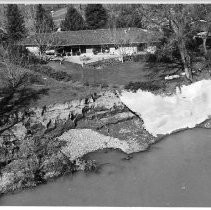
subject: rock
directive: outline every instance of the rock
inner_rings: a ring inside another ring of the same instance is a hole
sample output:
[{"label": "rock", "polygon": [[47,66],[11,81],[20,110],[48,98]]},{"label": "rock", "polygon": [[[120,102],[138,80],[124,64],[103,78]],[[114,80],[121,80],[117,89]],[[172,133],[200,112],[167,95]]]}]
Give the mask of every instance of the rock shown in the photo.
[{"label": "rock", "polygon": [[25,138],[27,131],[26,127],[24,126],[22,122],[17,124],[16,124],[13,129],[13,132],[17,139],[21,140]]},{"label": "rock", "polygon": [[129,160],[133,158],[133,156],[131,155],[127,155],[127,157],[121,159],[124,160]]}]

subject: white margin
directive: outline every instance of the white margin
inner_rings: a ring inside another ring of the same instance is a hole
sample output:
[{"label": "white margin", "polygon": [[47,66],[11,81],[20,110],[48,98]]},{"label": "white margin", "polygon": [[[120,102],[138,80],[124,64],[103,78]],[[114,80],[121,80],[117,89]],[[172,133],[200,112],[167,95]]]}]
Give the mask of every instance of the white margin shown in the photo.
[{"label": "white margin", "polygon": [[203,4],[201,3],[207,4],[211,4],[211,0],[35,0],[0,0],[0,4],[93,4],[97,3],[106,4]]}]

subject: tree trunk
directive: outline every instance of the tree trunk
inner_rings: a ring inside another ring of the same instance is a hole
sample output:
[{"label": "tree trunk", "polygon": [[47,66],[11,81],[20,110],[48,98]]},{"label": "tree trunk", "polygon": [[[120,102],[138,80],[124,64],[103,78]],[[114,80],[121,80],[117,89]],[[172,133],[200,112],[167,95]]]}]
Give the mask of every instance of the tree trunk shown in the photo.
[{"label": "tree trunk", "polygon": [[184,40],[181,40],[179,44],[179,49],[183,65],[185,73],[187,78],[192,81],[192,73],[191,69],[190,56],[188,54],[187,50],[185,46]]},{"label": "tree trunk", "polygon": [[206,44],[207,38],[207,37],[205,38],[203,38],[203,44],[204,54],[206,58],[207,52]]}]

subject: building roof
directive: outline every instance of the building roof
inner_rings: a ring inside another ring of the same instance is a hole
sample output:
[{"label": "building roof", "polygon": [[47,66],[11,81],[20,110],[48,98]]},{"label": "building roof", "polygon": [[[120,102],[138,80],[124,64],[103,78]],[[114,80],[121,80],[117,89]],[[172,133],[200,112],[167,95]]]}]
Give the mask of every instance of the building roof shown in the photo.
[{"label": "building roof", "polygon": [[149,31],[139,28],[120,28],[115,30],[113,29],[103,29],[91,30],[69,31],[62,31],[58,32],[41,34],[37,34],[27,37],[26,39],[19,43],[20,45],[31,46],[41,45],[62,46],[67,46],[90,45],[100,45],[115,44],[142,43],[153,42],[157,42],[161,34]]}]

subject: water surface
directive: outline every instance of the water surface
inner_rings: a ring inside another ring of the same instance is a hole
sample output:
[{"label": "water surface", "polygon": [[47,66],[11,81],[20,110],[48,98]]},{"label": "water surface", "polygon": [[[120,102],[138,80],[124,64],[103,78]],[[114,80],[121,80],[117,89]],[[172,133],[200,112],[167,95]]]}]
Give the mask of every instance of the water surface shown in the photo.
[{"label": "water surface", "polygon": [[0,205],[60,205],[83,206],[211,206],[211,130],[201,129],[194,129],[181,132],[167,137],[160,142],[152,146],[151,151],[134,154],[132,160],[122,160],[126,155],[118,151],[102,152],[96,152],[88,155],[88,157],[96,160],[104,165],[98,173],[87,174],[80,172],[72,176],[68,176],[60,178],[53,182],[31,189],[14,194],[3,196],[0,200]]}]

